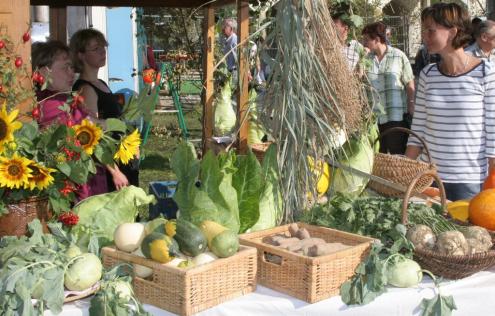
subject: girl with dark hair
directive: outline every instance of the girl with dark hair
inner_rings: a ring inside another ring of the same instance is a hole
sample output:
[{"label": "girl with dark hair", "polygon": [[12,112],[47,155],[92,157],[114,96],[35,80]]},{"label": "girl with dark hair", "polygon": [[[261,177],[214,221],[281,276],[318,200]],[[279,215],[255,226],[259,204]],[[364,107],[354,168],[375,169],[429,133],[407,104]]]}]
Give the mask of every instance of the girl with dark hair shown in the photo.
[{"label": "girl with dark hair", "polygon": [[[467,11],[455,3],[437,3],[423,10],[421,16],[423,39],[429,53],[435,53],[441,56],[440,62],[426,66],[420,73],[412,130],[424,138],[429,148],[432,158],[438,169],[438,174],[444,183],[448,200],[469,199],[479,192],[489,169],[495,167],[495,75],[494,65],[466,53],[463,48],[471,40],[471,21]],[[410,137],[406,153],[409,158],[427,161],[422,146],[416,139]]]}]

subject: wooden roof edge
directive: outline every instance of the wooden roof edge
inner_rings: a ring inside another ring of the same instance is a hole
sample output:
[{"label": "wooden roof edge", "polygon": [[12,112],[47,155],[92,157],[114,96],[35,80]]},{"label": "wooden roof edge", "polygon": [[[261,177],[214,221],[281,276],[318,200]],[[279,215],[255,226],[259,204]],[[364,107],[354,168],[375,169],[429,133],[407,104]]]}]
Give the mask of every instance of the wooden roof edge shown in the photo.
[{"label": "wooden roof edge", "polygon": [[120,7],[160,7],[183,8],[196,8],[210,5],[215,7],[219,7],[231,4],[235,4],[237,0],[213,0],[209,1],[201,0],[30,0],[30,5],[47,5],[51,7],[83,6],[97,6]]}]

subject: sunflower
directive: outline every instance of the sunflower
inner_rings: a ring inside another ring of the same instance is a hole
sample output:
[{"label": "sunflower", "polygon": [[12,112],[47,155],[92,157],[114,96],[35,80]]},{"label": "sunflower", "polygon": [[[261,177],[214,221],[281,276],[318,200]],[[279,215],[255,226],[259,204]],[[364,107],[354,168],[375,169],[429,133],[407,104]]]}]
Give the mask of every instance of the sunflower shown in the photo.
[{"label": "sunflower", "polygon": [[28,186],[30,190],[37,188],[40,190],[46,189],[49,185],[53,183],[54,179],[50,173],[57,171],[55,169],[49,168],[43,166],[33,162],[28,167],[32,172],[31,176],[28,181]]},{"label": "sunflower", "polygon": [[18,155],[16,153],[10,158],[0,157],[0,187],[7,187],[11,189],[24,187],[25,188],[29,187],[29,179],[31,176],[32,171],[29,169],[29,165],[34,162],[30,160]]},{"label": "sunflower", "polygon": [[88,155],[92,155],[95,148],[103,134],[102,129],[88,120],[84,119],[80,125],[76,125],[73,127],[75,131],[76,135],[76,139],[80,142],[81,146]]},{"label": "sunflower", "polygon": [[131,159],[139,153],[139,147],[141,143],[140,135],[137,129],[135,129],[134,132],[125,137],[122,141],[117,152],[115,153],[114,158],[119,160],[126,165],[129,161]]},{"label": "sunflower", "polygon": [[4,152],[4,145],[15,140],[13,135],[15,130],[22,128],[22,123],[15,121],[19,111],[18,110],[14,110],[9,113],[7,113],[6,107],[6,103],[4,102],[1,110],[0,111],[0,153]]}]

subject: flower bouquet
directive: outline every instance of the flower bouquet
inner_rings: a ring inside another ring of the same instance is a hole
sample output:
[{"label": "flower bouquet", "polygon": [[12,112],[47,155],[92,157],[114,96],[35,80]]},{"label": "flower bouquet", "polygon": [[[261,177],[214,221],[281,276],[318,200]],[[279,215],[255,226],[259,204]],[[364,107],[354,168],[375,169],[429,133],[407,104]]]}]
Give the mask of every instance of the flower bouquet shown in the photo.
[{"label": "flower bouquet", "polygon": [[[42,128],[35,120],[40,113],[38,104],[34,96],[33,81],[40,83],[40,77],[36,72],[31,76],[15,52],[15,46],[0,29],[0,220],[8,211],[10,206],[34,197],[48,200],[52,213],[57,216],[70,210],[71,206],[77,199],[77,191],[95,173],[97,164],[113,165],[116,160],[126,164],[139,152],[140,136],[136,129],[130,133],[126,124],[118,119],[109,119],[101,126],[86,118],[76,125],[69,121],[65,124],[55,123]],[[59,109],[68,112],[83,99],[73,93]],[[20,109],[22,103],[24,110]]]}]

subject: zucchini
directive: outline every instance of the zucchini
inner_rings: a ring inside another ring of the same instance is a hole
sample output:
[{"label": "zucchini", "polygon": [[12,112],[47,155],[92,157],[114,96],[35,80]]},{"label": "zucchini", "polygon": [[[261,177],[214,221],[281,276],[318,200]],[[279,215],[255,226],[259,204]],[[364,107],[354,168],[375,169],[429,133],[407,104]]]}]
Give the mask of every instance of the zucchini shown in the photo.
[{"label": "zucchini", "polygon": [[206,251],[207,249],[207,240],[205,236],[201,230],[196,226],[192,223],[186,220],[178,219],[176,222],[176,233],[174,237],[178,244],[181,252],[188,256],[196,256]]}]

